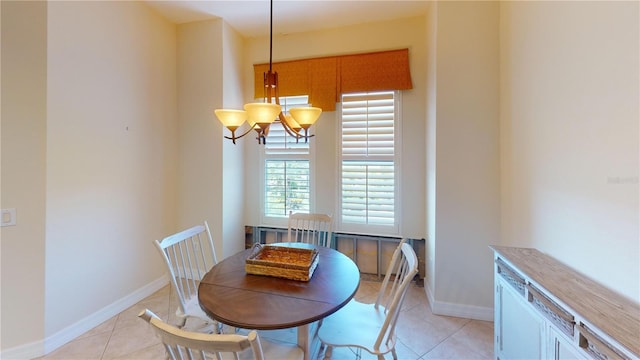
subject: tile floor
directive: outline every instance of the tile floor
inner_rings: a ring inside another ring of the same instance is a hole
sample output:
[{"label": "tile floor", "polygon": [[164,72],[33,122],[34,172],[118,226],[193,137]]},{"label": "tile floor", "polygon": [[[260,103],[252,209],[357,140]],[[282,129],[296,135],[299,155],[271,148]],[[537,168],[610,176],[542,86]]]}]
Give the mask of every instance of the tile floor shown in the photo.
[{"label": "tile floor", "polygon": [[[443,316],[433,315],[430,310],[424,288],[413,284],[405,300],[397,327],[398,341],[396,348],[399,360],[456,359],[491,359],[493,355],[493,323],[490,322]],[[176,319],[174,313],[176,301],[168,285],[142,301],[56,350],[37,360],[82,360],[127,359],[137,360],[152,359],[164,359],[164,349],[148,324],[136,316],[144,307],[152,310],[160,317],[171,322]],[[364,302],[374,302],[380,282],[364,278],[355,298]],[[271,337],[284,341],[295,341],[295,333],[292,329],[260,334],[267,339]],[[331,359],[354,359],[355,355],[348,349],[335,348]],[[362,359],[374,359],[368,353],[364,352]],[[187,322],[188,327],[196,327],[199,325]],[[387,359],[393,358],[388,354]]]}]

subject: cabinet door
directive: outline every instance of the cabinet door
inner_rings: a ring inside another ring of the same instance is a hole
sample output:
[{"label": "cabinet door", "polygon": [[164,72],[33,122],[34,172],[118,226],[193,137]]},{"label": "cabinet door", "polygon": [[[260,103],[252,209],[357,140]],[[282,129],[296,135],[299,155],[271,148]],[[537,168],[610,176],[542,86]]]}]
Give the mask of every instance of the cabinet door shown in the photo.
[{"label": "cabinet door", "polygon": [[549,335],[548,358],[556,360],[565,360],[586,359],[586,357],[581,353],[579,349],[574,346],[569,338],[562,334],[551,325],[548,330],[549,331]]},{"label": "cabinet door", "polygon": [[536,313],[531,308],[524,297],[519,293],[509,284],[497,276],[496,279],[496,319],[495,323],[496,327],[496,356],[500,359],[526,359],[528,360],[545,358],[545,321]]}]

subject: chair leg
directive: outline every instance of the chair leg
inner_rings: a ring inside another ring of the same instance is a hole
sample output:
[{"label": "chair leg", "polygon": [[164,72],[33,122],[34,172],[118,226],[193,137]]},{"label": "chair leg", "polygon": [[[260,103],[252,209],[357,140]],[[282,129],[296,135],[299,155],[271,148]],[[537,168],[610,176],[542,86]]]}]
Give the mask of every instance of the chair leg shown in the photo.
[{"label": "chair leg", "polygon": [[333,347],[327,345],[325,353],[324,360],[330,360],[332,353]]},{"label": "chair leg", "polygon": [[397,360],[397,354],[395,348],[393,348],[391,352],[392,352],[393,359],[396,360]]}]

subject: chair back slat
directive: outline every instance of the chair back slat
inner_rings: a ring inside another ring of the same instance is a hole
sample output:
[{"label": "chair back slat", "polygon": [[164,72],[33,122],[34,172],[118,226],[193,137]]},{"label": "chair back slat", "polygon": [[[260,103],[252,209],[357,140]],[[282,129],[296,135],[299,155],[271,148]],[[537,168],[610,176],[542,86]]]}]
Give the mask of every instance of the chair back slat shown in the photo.
[{"label": "chair back slat", "polygon": [[410,244],[406,243],[406,239],[403,239],[392,255],[392,258],[384,278],[374,306],[378,308],[383,305],[386,315],[385,320],[374,345],[374,349],[379,349],[382,344],[390,345],[395,343],[395,328],[406,293],[412,280],[418,272],[418,262],[416,254]]},{"label": "chair back slat", "polygon": [[181,322],[184,324],[184,317],[188,315],[188,302],[197,301],[197,288],[204,275],[218,262],[210,231],[207,222],[202,225],[198,225],[153,242],[159,250],[166,264],[171,280],[172,285],[177,294],[179,304],[177,313],[182,318]]},{"label": "chair back slat", "polygon": [[330,247],[332,246],[332,230],[333,220],[331,216],[326,214],[300,213],[296,213],[290,212],[288,222],[288,241],[293,242],[300,242],[312,244],[319,246]]},{"label": "chair back slat", "polygon": [[232,355],[235,360],[239,360],[239,354],[250,349],[253,354],[253,360],[264,360],[264,355],[259,337],[256,331],[250,331],[248,335],[234,334],[210,334],[193,332],[180,329],[166,323],[149,310],[145,309],[138,316],[148,322],[152,327],[163,343],[169,357],[175,360],[210,359],[204,354],[214,354],[216,358],[221,360],[224,354]]}]

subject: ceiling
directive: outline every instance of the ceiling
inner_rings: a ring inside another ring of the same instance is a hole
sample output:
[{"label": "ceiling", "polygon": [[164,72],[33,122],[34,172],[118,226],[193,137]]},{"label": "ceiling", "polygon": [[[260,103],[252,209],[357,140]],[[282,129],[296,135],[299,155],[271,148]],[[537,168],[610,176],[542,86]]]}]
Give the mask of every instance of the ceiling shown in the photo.
[{"label": "ceiling", "polygon": [[[318,30],[345,26],[368,22],[375,22],[417,16],[426,12],[428,0],[420,0],[396,1],[390,0],[273,0],[273,34],[277,35]],[[176,24],[218,18],[222,18],[231,26],[245,37],[256,37],[269,35],[269,20],[270,4],[269,0],[211,0],[207,1],[199,0],[145,0],[148,4],[165,17]]]}]

